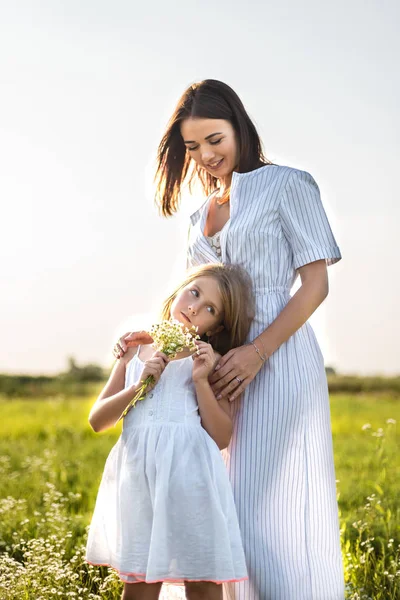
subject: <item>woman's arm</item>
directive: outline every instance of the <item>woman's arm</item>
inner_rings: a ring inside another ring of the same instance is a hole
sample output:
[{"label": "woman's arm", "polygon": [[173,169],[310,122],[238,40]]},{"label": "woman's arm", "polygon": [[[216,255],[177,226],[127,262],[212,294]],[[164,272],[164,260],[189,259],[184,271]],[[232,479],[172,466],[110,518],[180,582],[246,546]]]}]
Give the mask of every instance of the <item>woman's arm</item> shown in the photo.
[{"label": "woman's arm", "polygon": [[304,324],[321,304],[327,296],[329,291],[327,268],[325,260],[321,260],[305,265],[298,269],[301,280],[301,286],[278,316],[269,326],[266,330],[257,337],[254,341],[266,358],[268,358]]},{"label": "woman's arm", "polygon": [[198,347],[198,351],[193,357],[194,362],[193,367],[193,381],[195,386],[201,421],[203,427],[216,443],[221,450],[228,446],[232,433],[232,420],[230,414],[230,406],[227,400],[220,402],[217,401],[209,383],[208,378],[220,356],[216,355],[210,344],[199,341],[196,343]]},{"label": "woman's arm", "polygon": [[[262,356],[267,359],[305,323],[326,297],[328,293],[328,280],[327,269],[325,260],[319,260],[303,266],[298,269],[301,279],[302,285],[277,317],[254,341]],[[264,363],[251,343],[232,350],[225,355],[219,362],[214,373],[210,379],[211,386],[218,399],[227,398],[233,400],[238,397],[247,386],[254,378]],[[237,377],[243,381],[238,387]]]}]

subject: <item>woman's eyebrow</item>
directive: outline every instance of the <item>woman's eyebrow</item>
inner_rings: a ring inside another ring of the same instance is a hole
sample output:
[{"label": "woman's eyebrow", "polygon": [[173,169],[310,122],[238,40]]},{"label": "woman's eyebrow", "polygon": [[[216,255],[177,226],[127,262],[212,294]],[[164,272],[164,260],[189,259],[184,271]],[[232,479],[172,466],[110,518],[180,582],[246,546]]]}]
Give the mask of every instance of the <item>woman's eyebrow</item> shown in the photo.
[{"label": "woman's eyebrow", "polygon": [[[216,132],[214,133],[209,135],[204,138],[206,140],[207,140],[213,137],[213,136],[220,135],[223,133],[221,132]],[[185,145],[186,144],[190,144],[195,143],[197,142],[193,140],[192,141],[188,140],[184,140]]]}]

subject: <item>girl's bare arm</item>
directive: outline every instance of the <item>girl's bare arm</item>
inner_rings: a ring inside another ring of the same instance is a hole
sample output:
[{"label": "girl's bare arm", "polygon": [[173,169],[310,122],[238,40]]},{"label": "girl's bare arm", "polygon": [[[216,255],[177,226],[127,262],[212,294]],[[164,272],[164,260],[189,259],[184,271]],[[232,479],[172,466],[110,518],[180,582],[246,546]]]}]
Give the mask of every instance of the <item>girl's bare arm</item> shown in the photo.
[{"label": "girl's bare arm", "polygon": [[211,388],[208,378],[220,356],[216,354],[210,345],[203,342],[197,342],[198,351],[193,357],[194,361],[193,368],[193,381],[195,386],[202,425],[207,432],[214,440],[220,449],[227,448],[232,434],[232,420],[230,414],[230,408],[228,400],[218,402]]},{"label": "girl's bare arm", "polygon": [[168,362],[168,358],[161,352],[155,352],[149,360],[145,361],[142,372],[137,383],[125,388],[125,380],[126,368],[129,361],[136,352],[137,348],[130,348],[123,358],[119,359],[115,364],[109,379],[106,385],[93,406],[89,416],[89,422],[95,432],[99,432],[114,426],[117,422],[125,409],[141,387],[142,381],[146,380],[148,376],[153,376],[153,384],[148,386],[147,391],[151,389],[159,379],[165,367]]},{"label": "girl's bare arm", "polygon": [[217,401],[209,383],[206,379],[195,383],[195,385],[200,416],[203,427],[216,443],[221,450],[228,446],[232,435],[233,424],[230,414],[230,404],[228,400]]},{"label": "girl's bare arm", "polygon": [[126,368],[128,361],[121,359],[115,363],[108,381],[98,397],[89,414],[89,422],[92,428],[96,433],[107,429],[115,425],[121,415],[138,390],[138,384],[125,388],[125,378]]}]

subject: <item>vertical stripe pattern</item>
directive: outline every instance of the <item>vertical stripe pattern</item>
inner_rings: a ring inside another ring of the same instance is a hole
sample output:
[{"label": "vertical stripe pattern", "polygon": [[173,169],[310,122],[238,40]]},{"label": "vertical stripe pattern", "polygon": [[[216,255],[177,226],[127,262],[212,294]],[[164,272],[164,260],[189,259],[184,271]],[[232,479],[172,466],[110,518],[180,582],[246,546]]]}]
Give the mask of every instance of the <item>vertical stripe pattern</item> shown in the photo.
[{"label": "vertical stripe pattern", "polygon": [[[331,434],[329,400],[323,358],[311,327],[308,322],[274,353],[247,389],[236,410],[234,433],[225,457],[234,494],[249,573],[249,581],[224,586],[224,600],[344,600],[344,588]],[[308,173],[286,167],[271,165],[246,174],[232,174],[230,219],[221,234],[221,260],[214,252],[203,234],[209,200],[192,217],[188,253],[189,266],[218,261],[241,264],[252,277],[256,298],[257,311],[249,336],[253,340],[276,318],[288,301],[298,267],[324,258],[329,266],[342,258],[321,203],[318,186]]]}]

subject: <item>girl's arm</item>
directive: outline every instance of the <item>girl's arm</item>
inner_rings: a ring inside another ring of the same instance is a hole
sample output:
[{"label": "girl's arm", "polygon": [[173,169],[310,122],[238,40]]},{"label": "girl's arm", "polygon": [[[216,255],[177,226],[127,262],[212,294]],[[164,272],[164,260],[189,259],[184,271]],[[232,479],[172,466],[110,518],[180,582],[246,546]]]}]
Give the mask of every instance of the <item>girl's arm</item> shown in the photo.
[{"label": "girl's arm", "polygon": [[[129,360],[124,358],[116,362],[109,377],[108,381],[98,397],[89,414],[89,422],[92,428],[96,433],[107,429],[115,425],[128,404],[140,387],[136,384],[125,388],[125,380],[126,370]],[[132,349],[131,355],[136,353],[136,349]]]},{"label": "girl's arm", "polygon": [[[304,324],[327,296],[329,291],[327,269],[325,260],[320,260],[303,266],[298,269],[301,279],[301,286],[273,322],[258,337],[253,340],[260,353],[266,360]],[[229,351],[219,362],[214,373],[210,379],[213,390],[217,397],[233,399],[237,398],[253,379],[264,364],[252,343]],[[238,387],[236,377],[242,379],[243,383]]]},{"label": "girl's arm", "polygon": [[216,356],[211,346],[203,342],[197,342],[198,348],[198,354],[193,355],[194,362],[193,369],[193,381],[195,386],[201,421],[203,427],[216,443],[221,450],[227,447],[230,441],[233,427],[230,412],[229,400],[217,401],[208,381],[208,377],[215,365],[218,355]]},{"label": "girl's arm", "polygon": [[116,362],[109,379],[92,408],[89,415],[89,423],[95,432],[99,432],[107,429],[115,425],[118,421],[122,413],[138,391],[143,381],[151,374],[154,379],[154,384],[146,389],[149,391],[153,387],[160,377],[168,361],[167,357],[163,353],[157,352],[150,359],[144,363],[144,367],[138,382],[125,388],[125,380],[126,368],[129,361],[136,352],[137,348],[131,348],[124,356]]},{"label": "girl's arm", "polygon": [[217,401],[208,381],[202,381],[195,383],[197,398],[202,426],[216,443],[221,451],[228,446],[232,435],[233,426],[230,414],[230,404],[228,400]]}]

